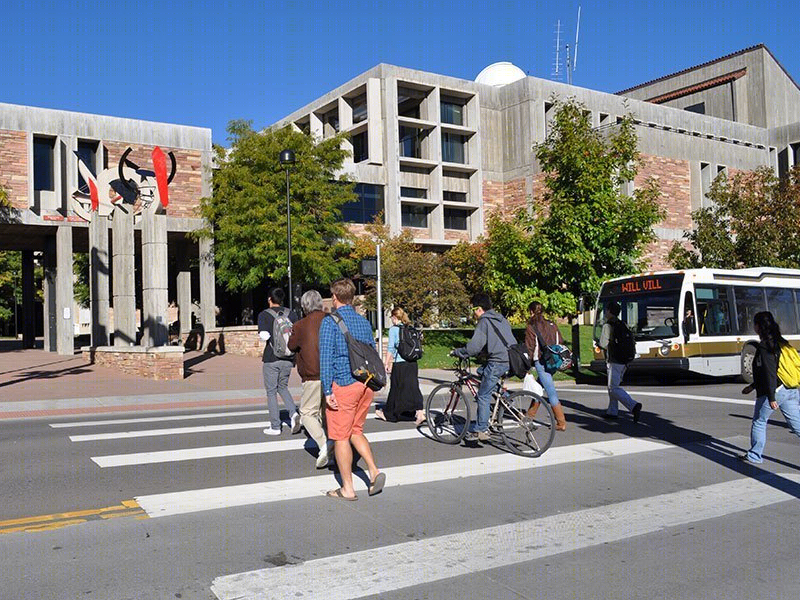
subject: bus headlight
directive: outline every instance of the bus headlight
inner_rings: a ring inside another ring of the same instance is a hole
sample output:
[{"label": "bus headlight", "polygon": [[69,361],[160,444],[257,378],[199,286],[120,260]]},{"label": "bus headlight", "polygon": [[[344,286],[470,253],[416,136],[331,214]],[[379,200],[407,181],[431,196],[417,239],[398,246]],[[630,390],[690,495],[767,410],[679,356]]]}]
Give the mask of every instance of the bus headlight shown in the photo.
[{"label": "bus headlight", "polygon": [[660,347],[658,351],[661,356],[664,357],[668,356],[670,352],[670,346],[669,344],[665,344]]}]

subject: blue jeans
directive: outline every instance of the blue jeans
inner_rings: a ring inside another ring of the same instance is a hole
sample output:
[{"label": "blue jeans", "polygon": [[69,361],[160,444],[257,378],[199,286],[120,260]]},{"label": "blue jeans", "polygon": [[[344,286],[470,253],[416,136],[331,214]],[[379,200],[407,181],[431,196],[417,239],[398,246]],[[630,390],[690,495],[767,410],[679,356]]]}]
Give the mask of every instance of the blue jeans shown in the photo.
[{"label": "blue jeans", "polygon": [[623,364],[607,362],[609,404],[606,413],[610,415],[618,415],[618,402],[621,402],[631,412],[636,403],[626,391],[621,386],[621,382],[627,367]]},{"label": "blue jeans", "polygon": [[488,430],[488,424],[490,413],[490,408],[492,393],[495,389],[499,380],[509,369],[509,364],[506,362],[489,362],[477,370],[477,374],[481,380],[476,399],[477,403],[477,421],[473,431],[478,432],[484,432]]},{"label": "blue jeans", "polygon": [[544,366],[537,360],[534,362],[534,366],[538,375],[538,379],[545,391],[549,402],[551,406],[555,406],[559,404],[559,400],[555,386],[553,376],[545,370]]},{"label": "blue jeans", "polygon": [[[746,456],[750,462],[763,463],[762,453],[766,442],[766,424],[773,411],[769,404],[767,396],[761,396],[756,399],[753,420],[751,428],[751,447]],[[780,385],[775,392],[775,399],[792,432],[800,438],[800,395],[797,389],[787,389]]]}]

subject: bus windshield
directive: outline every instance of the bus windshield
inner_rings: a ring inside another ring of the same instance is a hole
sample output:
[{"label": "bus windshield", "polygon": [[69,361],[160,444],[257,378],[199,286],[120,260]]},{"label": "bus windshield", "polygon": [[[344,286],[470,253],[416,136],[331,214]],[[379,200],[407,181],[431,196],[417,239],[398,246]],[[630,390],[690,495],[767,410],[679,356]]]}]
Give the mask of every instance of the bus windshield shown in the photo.
[{"label": "bus windshield", "polygon": [[679,290],[674,292],[602,297],[598,303],[595,338],[599,339],[600,329],[605,318],[604,310],[611,302],[618,302],[622,307],[620,318],[634,333],[635,340],[648,340],[669,338],[678,336],[678,322]]},{"label": "bus windshield", "polygon": [[658,275],[620,280],[606,283],[601,291],[598,302],[594,337],[599,340],[601,328],[605,318],[605,309],[611,302],[618,302],[621,306],[620,319],[628,325],[637,340],[652,340],[670,338],[678,336],[680,292],[684,275],[680,274]]}]

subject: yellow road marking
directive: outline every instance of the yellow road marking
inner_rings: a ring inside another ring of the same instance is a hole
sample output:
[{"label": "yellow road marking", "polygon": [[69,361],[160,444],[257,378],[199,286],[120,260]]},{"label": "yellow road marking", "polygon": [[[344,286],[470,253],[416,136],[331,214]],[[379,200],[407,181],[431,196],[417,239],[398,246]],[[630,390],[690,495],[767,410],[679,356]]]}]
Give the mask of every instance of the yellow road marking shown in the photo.
[{"label": "yellow road marking", "polygon": [[135,517],[139,519],[148,517],[135,500],[126,500],[117,505],[100,508],[66,512],[0,521],[0,534],[24,531],[45,531],[59,528],[75,524],[84,523],[90,520],[107,519],[122,517]]}]

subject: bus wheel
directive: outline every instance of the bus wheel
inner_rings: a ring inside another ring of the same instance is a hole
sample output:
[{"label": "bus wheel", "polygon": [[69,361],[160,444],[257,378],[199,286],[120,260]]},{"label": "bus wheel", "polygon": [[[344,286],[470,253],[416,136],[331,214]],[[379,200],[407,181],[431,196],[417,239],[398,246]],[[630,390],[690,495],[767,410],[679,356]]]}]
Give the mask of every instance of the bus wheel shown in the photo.
[{"label": "bus wheel", "polygon": [[756,352],[756,347],[753,343],[748,343],[743,346],[741,357],[741,378],[745,382],[749,384],[753,382],[753,364]]}]

